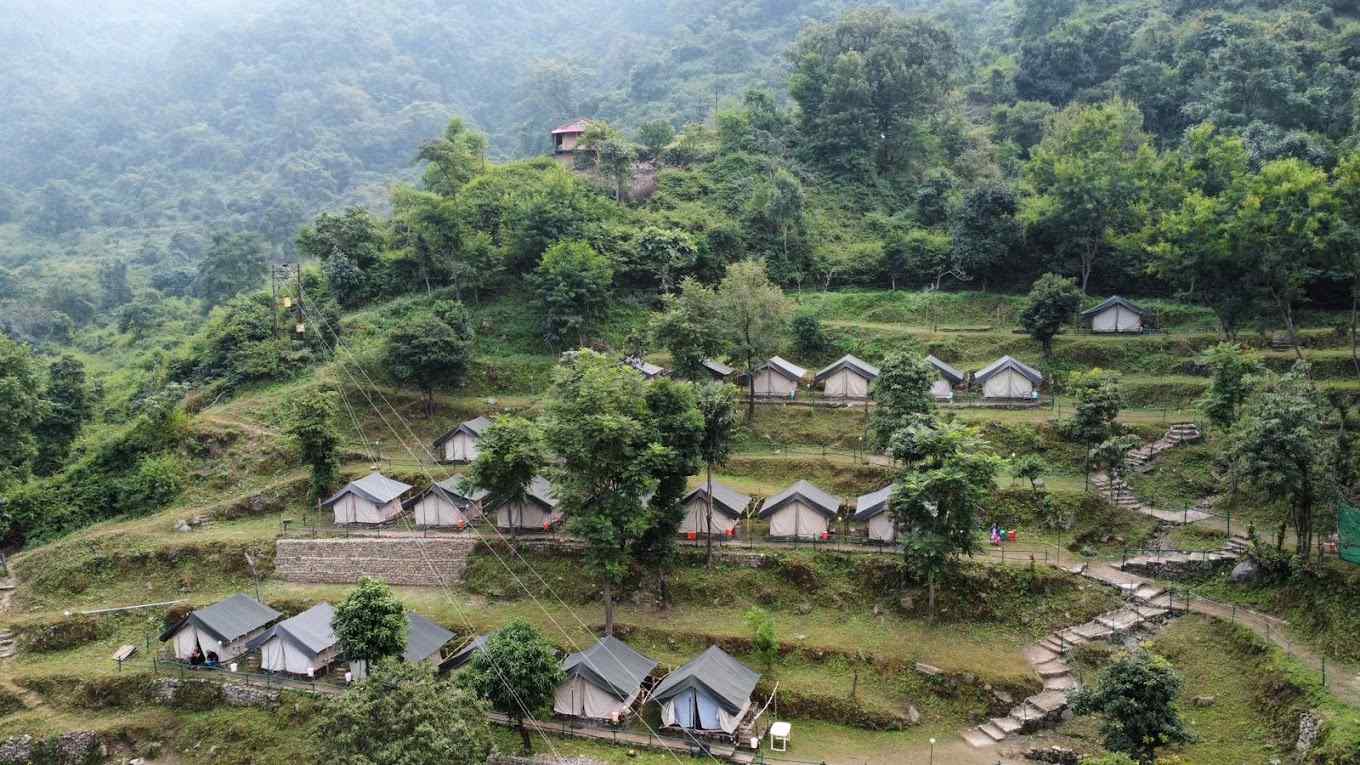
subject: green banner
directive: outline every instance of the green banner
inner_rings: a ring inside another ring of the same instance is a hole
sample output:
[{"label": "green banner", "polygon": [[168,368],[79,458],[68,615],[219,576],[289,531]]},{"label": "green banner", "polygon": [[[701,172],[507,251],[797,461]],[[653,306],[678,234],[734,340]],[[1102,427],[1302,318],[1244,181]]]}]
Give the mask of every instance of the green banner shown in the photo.
[{"label": "green banner", "polygon": [[1339,526],[1339,554],[1342,559],[1360,566],[1360,508],[1343,501],[1338,508]]}]

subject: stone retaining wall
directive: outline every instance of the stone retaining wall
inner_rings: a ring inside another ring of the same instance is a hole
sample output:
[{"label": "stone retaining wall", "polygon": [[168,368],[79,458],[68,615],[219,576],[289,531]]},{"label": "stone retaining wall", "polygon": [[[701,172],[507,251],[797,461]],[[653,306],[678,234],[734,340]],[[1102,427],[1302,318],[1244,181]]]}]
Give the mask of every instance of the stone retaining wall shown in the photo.
[{"label": "stone retaining wall", "polygon": [[353,583],[363,576],[373,577],[395,585],[435,586],[460,581],[477,540],[470,537],[412,537],[404,538],[283,539],[276,541],[275,575],[287,581],[315,583]]}]

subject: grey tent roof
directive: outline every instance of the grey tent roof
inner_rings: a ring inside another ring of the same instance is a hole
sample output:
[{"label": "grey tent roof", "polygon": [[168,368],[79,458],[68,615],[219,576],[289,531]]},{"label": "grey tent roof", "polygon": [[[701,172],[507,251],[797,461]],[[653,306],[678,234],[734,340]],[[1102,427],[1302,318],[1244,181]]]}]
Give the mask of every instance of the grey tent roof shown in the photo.
[{"label": "grey tent roof", "polygon": [[417,663],[437,655],[441,648],[455,637],[454,633],[416,613],[407,613],[408,628],[406,649],[403,654],[403,660],[409,663]]},{"label": "grey tent roof", "polygon": [[260,647],[274,637],[287,640],[310,656],[314,657],[335,646],[338,640],[332,628],[334,609],[329,603],[322,602],[305,611],[277,624],[248,643],[248,648],[253,649]]},{"label": "grey tent roof", "polygon": [[641,654],[614,636],[606,636],[586,650],[569,655],[563,660],[562,668],[569,678],[579,676],[620,700],[626,699],[639,689],[643,681],[657,665],[657,662]]},{"label": "grey tent roof", "polygon": [[558,502],[555,492],[550,481],[542,476],[535,476],[527,488],[527,494],[532,500],[536,501],[548,509],[553,510],[557,508]]},{"label": "grey tent roof", "polygon": [[437,492],[454,505],[462,505],[472,502],[478,502],[486,498],[490,492],[484,489],[471,489],[463,476],[455,475],[433,484],[417,496],[413,501],[417,501],[432,492]]},{"label": "grey tent roof", "polygon": [[357,494],[378,505],[384,505],[400,496],[412,488],[410,485],[384,476],[375,470],[368,475],[350,483],[322,504],[325,508],[331,506],[345,495],[351,493]]},{"label": "grey tent roof", "polygon": [[843,368],[847,368],[865,378],[871,380],[878,378],[881,374],[880,369],[850,354],[847,354],[840,359],[818,372],[815,377],[815,381],[819,382]]},{"label": "grey tent roof", "polygon": [[460,432],[466,432],[475,437],[479,437],[493,424],[491,420],[484,416],[480,416],[462,423],[442,435],[434,441],[433,445],[437,448],[446,442]]},{"label": "grey tent roof", "polygon": [[649,379],[660,375],[666,370],[659,365],[653,364],[639,357],[629,356],[623,359],[624,364],[640,372]]},{"label": "grey tent roof", "polygon": [[828,517],[833,517],[839,508],[840,500],[805,480],[800,480],[777,495],[767,500],[759,514],[760,518],[767,518],[783,506],[800,497],[804,499],[815,508]]},{"label": "grey tent roof", "polygon": [[806,374],[806,370],[781,357],[776,355],[767,360],[757,371],[767,368],[773,369],[778,373],[787,378],[796,381],[801,381]]},{"label": "grey tent roof", "polygon": [[1145,316],[1148,312],[1128,300],[1117,295],[1108,298],[1092,308],[1082,311],[1080,315],[1084,317],[1089,317],[1094,316],[1112,307],[1119,306],[1123,307],[1141,316]]},{"label": "grey tent roof", "polygon": [[652,693],[653,698],[662,703],[684,691],[693,688],[705,690],[721,703],[729,714],[734,714],[747,704],[761,675],[750,669],[716,646],[711,646],[703,654],[666,676]]},{"label": "grey tent roof", "polygon": [[[751,497],[736,491],[717,481],[713,481],[713,508],[732,517],[738,517],[750,503]],[[702,498],[707,493],[707,484],[702,484],[688,492],[682,500],[682,503],[687,502],[692,498],[697,496]]]},{"label": "grey tent roof", "polygon": [[954,384],[962,383],[965,378],[963,373],[942,360],[932,355],[927,355],[925,360],[934,367],[948,380]]},{"label": "grey tent roof", "polygon": [[731,375],[735,372],[734,368],[723,363],[715,359],[709,358],[705,358],[702,363],[704,367],[714,374],[720,377],[727,377]]},{"label": "grey tent roof", "polygon": [[441,662],[439,668],[440,673],[461,667],[468,663],[478,651],[482,650],[492,634],[483,634],[475,637]]},{"label": "grey tent roof", "polygon": [[877,516],[886,510],[888,506],[888,502],[894,485],[890,484],[879,490],[862,495],[856,500],[856,510],[852,520],[865,521]]},{"label": "grey tent roof", "polygon": [[1043,376],[1039,371],[1011,357],[1007,354],[974,374],[974,382],[981,384],[996,374],[1006,369],[1013,369],[1036,385],[1042,382]]},{"label": "grey tent roof", "polygon": [[228,643],[267,625],[280,617],[280,613],[243,594],[236,594],[226,599],[204,608],[195,610],[175,625],[162,633],[160,640],[168,640],[187,623],[193,623],[198,627],[205,630],[223,642]]}]

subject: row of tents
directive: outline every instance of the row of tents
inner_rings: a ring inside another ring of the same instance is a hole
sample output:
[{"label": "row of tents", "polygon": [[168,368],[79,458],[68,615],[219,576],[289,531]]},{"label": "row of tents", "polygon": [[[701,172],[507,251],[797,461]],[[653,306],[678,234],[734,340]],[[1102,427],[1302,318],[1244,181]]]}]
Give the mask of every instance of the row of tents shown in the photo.
[{"label": "row of tents", "polygon": [[[770,498],[756,499],[716,481],[712,483],[712,520],[708,518],[709,495],[707,483],[691,489],[680,501],[685,513],[678,531],[684,536],[735,536],[741,521],[751,515],[768,522],[770,538],[816,540],[830,537],[843,500],[802,479]],[[453,476],[403,500],[414,487],[374,472],[347,485],[322,505],[331,509],[336,525],[377,525],[393,521],[405,508],[412,511],[414,524],[419,528],[461,528],[484,518],[487,492],[469,489],[460,477]],[[557,527],[565,519],[550,481],[538,475],[529,485],[524,502],[500,504],[494,508],[494,523],[498,528],[515,531],[542,531]],[[857,498],[852,520],[866,524],[870,541],[893,542],[897,536],[885,510],[891,485]]]},{"label": "row of tents", "polygon": [[[583,651],[567,655],[561,663],[566,677],[554,694],[554,712],[562,716],[619,723],[645,698],[660,705],[664,726],[704,734],[734,734],[752,709],[752,695],[761,676],[716,646],[653,683],[651,677],[659,664],[611,635]],[[196,657],[213,656],[225,666],[252,651],[258,652],[261,670],[314,679],[342,658],[342,649],[333,629],[334,608],[324,602],[286,619],[277,611],[245,595],[239,594],[191,613],[160,635],[177,660],[189,662]],[[490,635],[477,636],[459,649],[445,653],[455,634],[418,614],[408,613],[407,647],[402,659],[408,663],[431,662],[443,673],[464,667],[485,645]]]}]

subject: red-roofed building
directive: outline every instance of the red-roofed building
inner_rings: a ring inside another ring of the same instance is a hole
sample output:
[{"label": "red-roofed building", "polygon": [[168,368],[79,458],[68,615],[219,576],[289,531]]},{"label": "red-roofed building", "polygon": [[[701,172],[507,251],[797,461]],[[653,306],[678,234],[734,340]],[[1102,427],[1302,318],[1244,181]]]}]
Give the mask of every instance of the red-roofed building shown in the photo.
[{"label": "red-roofed building", "polygon": [[569,154],[575,151],[578,142],[591,123],[587,118],[579,118],[552,130],[551,135],[553,142],[553,149],[555,154]]}]

